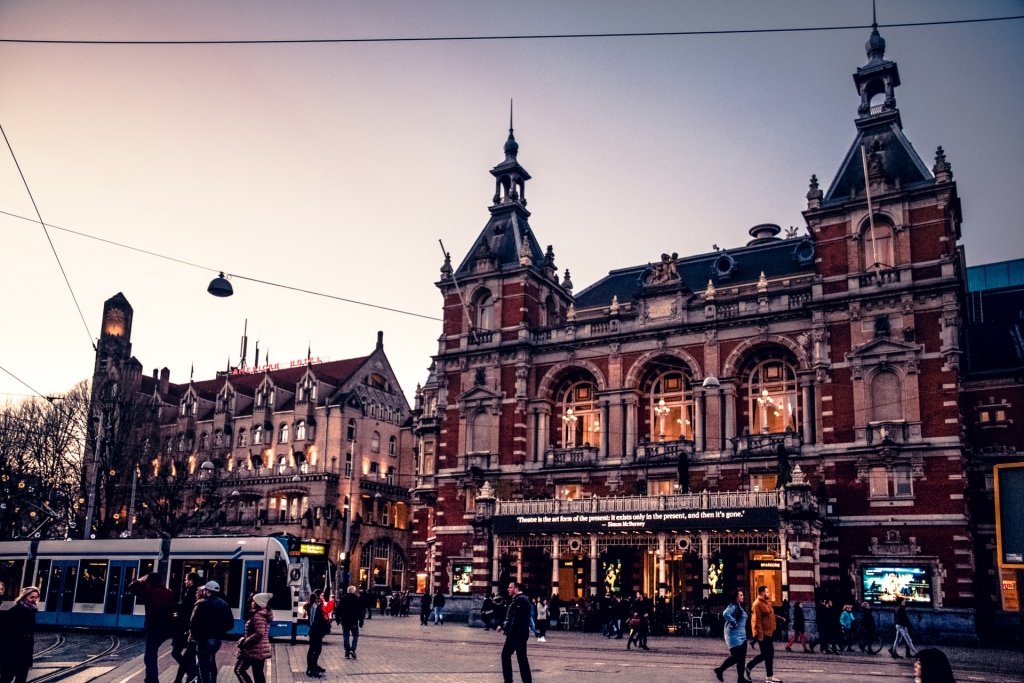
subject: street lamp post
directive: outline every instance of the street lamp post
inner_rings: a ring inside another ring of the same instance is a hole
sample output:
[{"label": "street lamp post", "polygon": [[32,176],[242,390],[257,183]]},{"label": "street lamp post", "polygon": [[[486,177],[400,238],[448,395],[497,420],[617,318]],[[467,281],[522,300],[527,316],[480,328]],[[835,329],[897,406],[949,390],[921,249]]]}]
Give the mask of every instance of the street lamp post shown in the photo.
[{"label": "street lamp post", "polygon": [[664,398],[659,400],[658,405],[653,409],[659,420],[659,441],[665,441],[665,418],[671,409],[666,404]]},{"label": "street lamp post", "polygon": [[348,503],[346,509],[346,518],[344,543],[345,543],[344,555],[342,559],[343,563],[344,580],[342,588],[346,590],[351,581],[351,575],[350,571],[351,563],[351,527],[354,503],[353,494],[353,484],[356,472],[356,464],[354,461],[354,440],[350,445],[350,455],[353,461],[353,467],[349,478]]}]

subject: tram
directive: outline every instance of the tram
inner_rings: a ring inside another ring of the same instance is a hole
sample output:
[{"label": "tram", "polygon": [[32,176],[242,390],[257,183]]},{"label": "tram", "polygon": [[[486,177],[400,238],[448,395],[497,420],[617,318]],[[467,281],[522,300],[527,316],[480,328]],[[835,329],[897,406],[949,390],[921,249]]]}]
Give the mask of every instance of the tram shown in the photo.
[{"label": "tram", "polygon": [[[10,600],[22,586],[36,585],[41,592],[37,622],[40,626],[100,629],[143,630],[144,608],[125,588],[136,578],[157,570],[165,575],[168,587],[177,595],[181,595],[186,574],[196,571],[202,583],[213,580],[218,582],[235,618],[232,634],[242,634],[248,597],[260,592],[272,593],[271,607],[276,614],[269,633],[273,637],[291,636],[292,590],[288,581],[289,550],[287,537],[202,537],[162,539],[57,540],[0,542],[0,581],[7,587],[5,599]],[[300,619],[299,634],[308,633],[308,626]],[[308,583],[299,593],[308,593]]]}]

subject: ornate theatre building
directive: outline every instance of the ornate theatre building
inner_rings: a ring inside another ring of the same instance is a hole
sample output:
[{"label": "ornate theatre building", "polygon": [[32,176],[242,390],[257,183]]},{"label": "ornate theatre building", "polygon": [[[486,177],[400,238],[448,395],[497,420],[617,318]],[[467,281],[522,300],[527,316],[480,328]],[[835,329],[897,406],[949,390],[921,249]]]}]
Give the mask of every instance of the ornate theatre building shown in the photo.
[{"label": "ornate theatre building", "polygon": [[769,224],[754,226],[745,245],[692,256],[652,253],[652,263],[625,267],[580,290],[556,268],[553,247],[543,248],[529,223],[525,188],[530,178],[510,129],[503,161],[491,170],[496,185],[489,220],[459,265],[446,258],[438,285],[443,297],[444,321],[437,354],[413,410],[418,462],[412,545],[418,568],[433,590],[479,597],[496,590],[502,578],[519,577],[532,594],[556,594],[565,600],[642,590],[668,609],[721,600],[733,589],[770,585],[774,600],[802,601],[812,622],[815,597],[875,602],[884,619],[898,594],[910,599],[922,629],[974,633],[974,545],[965,506],[965,450],[959,403],[965,272],[958,191],[941,146],[928,166],[905,137],[894,91],[901,84],[897,64],[884,58],[885,42],[875,29],[867,44],[868,62],[852,76],[860,99],[853,143],[826,189],[811,176],[804,235]]}]

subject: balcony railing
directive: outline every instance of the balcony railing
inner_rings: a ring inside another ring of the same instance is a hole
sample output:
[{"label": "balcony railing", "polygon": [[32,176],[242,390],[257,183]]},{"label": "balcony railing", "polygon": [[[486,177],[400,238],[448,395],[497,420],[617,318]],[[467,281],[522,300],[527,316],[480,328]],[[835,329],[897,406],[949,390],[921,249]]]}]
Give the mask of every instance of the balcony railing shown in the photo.
[{"label": "balcony railing", "polygon": [[782,501],[782,492],[778,490],[763,491],[729,492],[714,493],[710,492],[664,496],[596,497],[570,500],[497,500],[495,515],[523,515],[596,512],[649,512],[667,510],[706,510],[723,509],[778,508]]},{"label": "balcony railing", "polygon": [[681,455],[691,456],[694,452],[694,442],[682,440],[671,441],[647,442],[639,444],[635,452],[636,461],[651,463],[662,462],[678,462]]},{"label": "balcony railing", "polygon": [[906,421],[901,420],[899,421],[884,421],[870,422],[867,426],[867,439],[868,443],[880,443],[886,440],[899,444],[910,441],[909,426]]},{"label": "balcony railing", "polygon": [[383,497],[394,499],[409,500],[411,496],[409,489],[384,482],[384,481],[361,479],[359,483],[360,490],[369,493],[380,493]]},{"label": "balcony railing", "polygon": [[567,448],[551,450],[547,452],[544,465],[545,467],[556,468],[585,467],[594,465],[597,461],[598,449],[594,447],[581,447],[577,448]]},{"label": "balcony railing", "polygon": [[897,269],[890,269],[886,270],[874,271],[868,273],[862,274],[859,279],[859,283],[861,288],[872,286],[874,285],[881,286],[888,284],[900,282],[900,271]]},{"label": "balcony railing", "polygon": [[784,433],[766,434],[745,434],[731,439],[735,453],[748,457],[770,457],[779,455],[779,446],[784,446],[788,455],[799,453],[802,445],[802,438],[798,432],[788,431]]}]

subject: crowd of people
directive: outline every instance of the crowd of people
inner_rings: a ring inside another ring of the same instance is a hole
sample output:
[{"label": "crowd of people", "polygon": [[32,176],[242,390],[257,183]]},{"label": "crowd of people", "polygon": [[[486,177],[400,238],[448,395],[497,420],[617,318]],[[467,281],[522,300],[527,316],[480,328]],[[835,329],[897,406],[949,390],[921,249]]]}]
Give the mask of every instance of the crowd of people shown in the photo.
[{"label": "crowd of people", "polygon": [[[729,604],[720,614],[728,657],[713,671],[719,682],[735,666],[738,683],[750,683],[757,666],[764,665],[766,683],[782,683],[774,674],[774,642],[787,640],[786,651],[799,642],[808,653],[818,646],[824,655],[854,650],[876,653],[869,645],[876,642],[877,625],[870,604],[836,606],[826,598],[814,606],[819,639],[810,643],[806,635],[806,619],[802,603],[773,605],[770,588],[761,585],[751,606],[746,604],[744,590],[733,591]],[[144,683],[159,683],[158,652],[165,641],[171,640],[171,654],[177,665],[174,683],[217,683],[217,655],[228,632],[234,628],[234,618],[217,581],[200,582],[199,574],[187,573],[181,595],[176,597],[156,572],[130,583],[126,590],[145,607]],[[512,658],[515,654],[523,683],[533,683],[526,648],[531,636],[544,643],[550,627],[557,627],[562,613],[569,609],[600,618],[604,637],[622,639],[628,634],[626,648],[648,649],[648,639],[656,605],[640,591],[633,596],[612,595],[565,604],[557,596],[529,598],[516,581],[509,581],[506,596],[488,595],[480,611],[485,629],[504,633],[506,639],[501,655],[504,683],[513,683]],[[408,617],[413,597],[409,592],[377,593],[350,587],[335,599],[315,589],[304,606],[304,617],[309,624],[306,676],[319,677],[327,671],[318,664],[325,635],[331,632],[332,620],[342,627],[345,657],[355,659],[361,626],[374,614]],[[20,591],[13,605],[0,613],[0,683],[25,683],[33,661],[35,617],[40,597],[39,588],[29,586]],[[270,593],[257,593],[248,599],[243,634],[237,643],[234,673],[240,683],[266,683],[265,664],[272,656],[269,627],[274,618]],[[935,648],[916,649],[911,637],[911,622],[904,602],[898,599],[894,617],[896,637],[888,653],[899,659],[898,647],[905,647],[905,656],[914,658],[915,680],[924,683],[956,683],[946,654]],[[425,593],[420,600],[421,623],[444,624],[445,595]],[[748,647],[759,651],[748,663]]]}]

